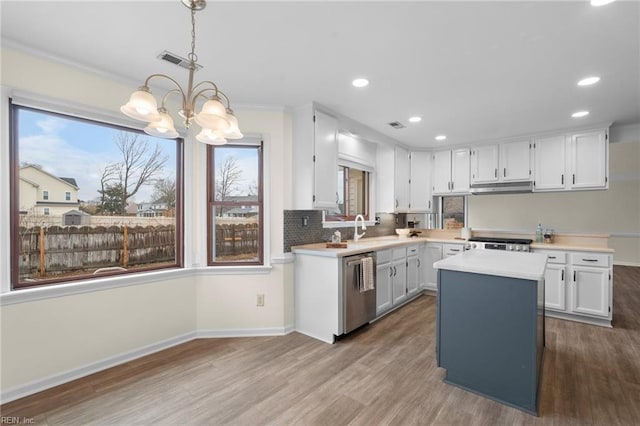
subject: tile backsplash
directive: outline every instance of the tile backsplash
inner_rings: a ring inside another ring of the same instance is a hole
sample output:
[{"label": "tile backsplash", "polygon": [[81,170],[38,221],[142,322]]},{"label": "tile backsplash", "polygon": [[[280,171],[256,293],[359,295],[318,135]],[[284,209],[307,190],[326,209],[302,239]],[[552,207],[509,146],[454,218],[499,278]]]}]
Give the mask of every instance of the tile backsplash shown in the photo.
[{"label": "tile backsplash", "polygon": [[[354,230],[353,226],[341,228],[323,228],[322,221],[322,212],[315,210],[284,210],[284,252],[290,252],[292,246],[324,242],[330,241],[332,235],[336,229],[340,230],[343,240],[352,239]],[[406,227],[406,214],[397,214],[381,213],[375,216],[380,218],[380,224],[367,227],[365,238],[370,237],[376,237],[395,234],[395,228],[401,228]]]}]

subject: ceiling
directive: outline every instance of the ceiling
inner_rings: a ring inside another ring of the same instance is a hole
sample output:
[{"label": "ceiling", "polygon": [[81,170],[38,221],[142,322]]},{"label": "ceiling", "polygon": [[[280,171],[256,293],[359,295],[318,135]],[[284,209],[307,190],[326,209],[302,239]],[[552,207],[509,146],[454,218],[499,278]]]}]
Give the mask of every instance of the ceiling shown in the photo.
[{"label": "ceiling", "polygon": [[[205,10],[196,14],[196,52],[203,69],[196,74],[196,80],[214,80],[229,97],[237,110],[243,106],[294,107],[315,101],[415,149],[480,141],[604,123],[628,124],[640,122],[640,2],[622,1],[595,8],[588,1],[484,2],[394,2],[366,1],[281,2],[210,1]],[[2,46],[50,55],[100,71],[137,88],[150,73],[167,73],[186,85],[187,71],[155,58],[163,49],[186,57],[190,48],[190,12],[178,1],[1,1]],[[592,87],[577,87],[577,80],[590,75],[600,75],[601,81]],[[368,88],[358,89],[351,86],[352,79],[363,76],[371,80]],[[571,113],[587,109],[591,114],[581,119],[571,118]],[[407,127],[396,131],[386,123],[398,120]],[[424,118],[420,123],[410,124],[407,119],[415,114]],[[444,143],[433,140],[438,133],[448,135]]]}]

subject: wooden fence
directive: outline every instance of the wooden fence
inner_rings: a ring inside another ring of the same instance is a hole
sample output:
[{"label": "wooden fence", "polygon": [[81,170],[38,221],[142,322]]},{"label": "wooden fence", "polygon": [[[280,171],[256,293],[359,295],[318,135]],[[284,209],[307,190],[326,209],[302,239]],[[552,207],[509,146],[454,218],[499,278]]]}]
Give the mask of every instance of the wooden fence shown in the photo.
[{"label": "wooden fence", "polygon": [[149,226],[143,227],[111,226],[107,227],[71,226],[54,226],[50,227],[20,228],[19,257],[19,270],[20,280],[61,276],[93,271],[100,268],[116,266],[126,268],[168,262],[175,262],[175,226]]},{"label": "wooden fence", "polygon": [[250,257],[256,257],[258,252],[259,244],[259,228],[257,223],[225,223],[216,225],[215,247],[216,259],[220,260],[226,258],[234,258],[238,256],[248,255]]}]

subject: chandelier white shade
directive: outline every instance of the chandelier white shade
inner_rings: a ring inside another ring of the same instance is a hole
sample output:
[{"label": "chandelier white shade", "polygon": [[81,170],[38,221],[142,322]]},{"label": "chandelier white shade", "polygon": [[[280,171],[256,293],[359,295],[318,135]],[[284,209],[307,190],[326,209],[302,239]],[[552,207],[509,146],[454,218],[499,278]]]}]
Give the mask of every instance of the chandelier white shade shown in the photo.
[{"label": "chandelier white shade", "polygon": [[[181,0],[183,4],[191,10],[191,51],[188,56],[189,61],[188,88],[186,93],[174,79],[164,74],[153,74],[147,77],[143,85],[131,95],[128,102],[120,108],[122,113],[134,119],[148,123],[144,131],[153,136],[165,138],[175,138],[179,135],[175,128],[173,120],[165,107],[169,95],[180,95],[181,108],[178,112],[187,130],[194,120],[203,130],[195,137],[198,141],[209,144],[220,145],[225,144],[228,139],[239,139],[243,137],[238,125],[238,121],[230,107],[229,98],[211,81],[204,81],[194,84],[194,73],[197,67],[197,56],[195,52],[195,12],[203,9],[206,5],[206,0]],[[160,109],[156,100],[149,88],[149,81],[155,78],[161,78],[169,81],[176,87],[163,94]],[[197,104],[202,106],[200,111],[196,114]]]}]

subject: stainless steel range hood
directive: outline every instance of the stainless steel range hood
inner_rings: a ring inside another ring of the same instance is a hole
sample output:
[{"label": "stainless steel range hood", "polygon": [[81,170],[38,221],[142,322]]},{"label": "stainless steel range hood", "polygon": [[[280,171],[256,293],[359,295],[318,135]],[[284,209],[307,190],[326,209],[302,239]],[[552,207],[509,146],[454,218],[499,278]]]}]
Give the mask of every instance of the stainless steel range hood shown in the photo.
[{"label": "stainless steel range hood", "polygon": [[470,186],[472,194],[476,195],[502,193],[502,194],[517,193],[531,193],[533,190],[533,182],[510,182],[506,183],[498,183],[476,184]]}]

